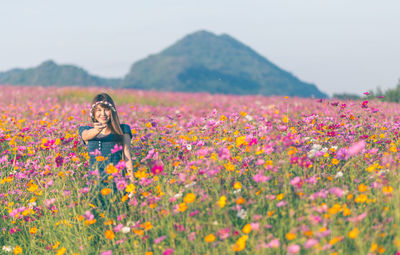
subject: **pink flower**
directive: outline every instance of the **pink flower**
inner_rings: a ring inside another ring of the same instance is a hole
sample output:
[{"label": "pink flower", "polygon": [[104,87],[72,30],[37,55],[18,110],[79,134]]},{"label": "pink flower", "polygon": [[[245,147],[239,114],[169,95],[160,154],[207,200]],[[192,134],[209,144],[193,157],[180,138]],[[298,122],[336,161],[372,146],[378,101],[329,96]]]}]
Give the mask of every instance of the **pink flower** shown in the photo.
[{"label": "pink flower", "polygon": [[165,234],[164,236],[161,236],[155,239],[154,238],[154,243],[157,244],[165,240],[166,238]]},{"label": "pink flower", "polygon": [[302,188],[300,187],[304,184],[303,183],[300,177],[297,176],[293,178],[290,182],[290,184],[298,188]]},{"label": "pink flower", "polygon": [[102,255],[112,255],[112,251],[110,250],[106,251],[105,251],[100,254]]},{"label": "pink flower", "polygon": [[260,173],[258,174],[257,174],[253,176],[253,180],[258,183],[263,183],[271,179],[271,177],[269,176],[265,176]]},{"label": "pink flower", "polygon": [[114,231],[117,232],[118,232],[124,227],[123,224],[119,223],[121,224],[118,224],[118,225],[114,227]]},{"label": "pink flower", "polygon": [[168,248],[165,250],[164,251],[162,254],[163,255],[170,255],[174,253],[174,249],[172,248]]},{"label": "pink flower", "polygon": [[288,247],[288,251],[290,254],[294,254],[299,252],[300,250],[300,246],[297,244],[293,244],[295,245],[291,245]]},{"label": "pink flower", "polygon": [[351,156],[357,155],[360,152],[364,149],[366,144],[364,140],[361,140],[351,145],[347,150],[346,155],[346,159],[347,159]]},{"label": "pink flower", "polygon": [[280,243],[279,239],[274,239],[270,241],[267,245],[268,248],[278,248],[280,247]]},{"label": "pink flower", "polygon": [[328,191],[331,191],[329,192],[335,195],[339,198],[340,198],[344,195],[344,191],[341,189],[337,187],[334,187],[332,188]]},{"label": "pink flower", "polygon": [[229,237],[230,235],[230,228],[222,228],[224,229],[220,229],[218,232],[218,235],[221,240],[223,240]]},{"label": "pink flower", "polygon": [[304,243],[304,247],[307,249],[308,249],[317,244],[318,244],[318,241],[314,239],[310,239],[308,240]]},{"label": "pink flower", "polygon": [[121,145],[117,144],[116,143],[113,149],[111,149],[111,153],[113,154],[117,152],[122,150],[123,148]]}]

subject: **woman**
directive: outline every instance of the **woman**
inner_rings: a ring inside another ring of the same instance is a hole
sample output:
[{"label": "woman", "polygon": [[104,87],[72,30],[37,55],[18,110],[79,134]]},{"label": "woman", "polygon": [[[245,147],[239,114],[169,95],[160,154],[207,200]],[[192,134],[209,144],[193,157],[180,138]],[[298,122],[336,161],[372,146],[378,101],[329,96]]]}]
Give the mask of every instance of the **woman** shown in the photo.
[{"label": "woman", "polygon": [[120,123],[114,102],[110,96],[104,92],[94,97],[90,111],[91,119],[93,126],[81,126],[79,129],[79,134],[81,138],[87,146],[90,157],[90,168],[99,170],[99,173],[103,180],[107,178],[107,171],[109,174],[110,165],[117,166],[121,160],[125,161],[127,171],[129,175],[129,179],[133,182],[133,168],[130,150],[130,143],[132,135],[129,125]]}]

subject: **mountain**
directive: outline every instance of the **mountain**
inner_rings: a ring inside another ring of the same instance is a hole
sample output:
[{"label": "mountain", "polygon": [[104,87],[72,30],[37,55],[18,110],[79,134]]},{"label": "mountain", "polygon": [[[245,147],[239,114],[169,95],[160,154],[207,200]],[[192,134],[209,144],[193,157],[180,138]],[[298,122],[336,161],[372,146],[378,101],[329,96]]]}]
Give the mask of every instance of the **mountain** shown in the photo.
[{"label": "mountain", "polygon": [[119,79],[107,79],[92,75],[83,69],[72,65],[57,65],[53,60],[48,60],[36,67],[25,69],[14,69],[0,73],[0,84],[30,85],[53,86],[66,86],[70,85],[85,86],[118,86],[121,80]]},{"label": "mountain", "polygon": [[232,94],[286,95],[291,96],[325,98],[326,94],[322,93],[315,85],[303,82],[289,72],[283,70],[247,46],[226,34],[218,35],[205,31],[200,31],[188,35],[174,44],[159,53],[148,57],[133,64],[129,72],[122,81],[121,86],[125,88],[150,89],[166,91],[201,92]]}]

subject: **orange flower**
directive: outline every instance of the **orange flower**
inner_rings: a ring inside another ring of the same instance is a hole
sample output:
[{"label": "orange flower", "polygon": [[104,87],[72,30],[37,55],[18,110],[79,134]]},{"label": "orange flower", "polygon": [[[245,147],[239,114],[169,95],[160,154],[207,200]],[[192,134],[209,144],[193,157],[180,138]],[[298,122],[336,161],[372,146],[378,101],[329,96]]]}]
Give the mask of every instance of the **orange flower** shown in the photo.
[{"label": "orange flower", "polygon": [[110,194],[112,190],[109,188],[105,188],[101,190],[101,194],[104,196],[109,195]]},{"label": "orange flower", "polygon": [[118,169],[116,167],[115,168],[113,164],[109,164],[109,166],[108,164],[105,170],[106,172],[107,173],[109,174],[118,173]]},{"label": "orange flower", "polygon": [[180,212],[182,212],[186,211],[188,207],[187,206],[185,202],[179,204],[179,208],[178,208]]},{"label": "orange flower", "polygon": [[13,249],[14,254],[21,254],[23,251],[21,247],[17,245],[14,249],[14,251]]},{"label": "orange flower", "polygon": [[290,232],[286,234],[286,239],[290,241],[291,240],[295,239],[296,238],[296,234],[292,233],[291,234]]},{"label": "orange flower", "polygon": [[186,203],[190,203],[194,202],[196,198],[195,194],[191,193],[188,193],[184,198],[184,202]]},{"label": "orange flower", "polygon": [[213,234],[210,234],[208,235],[204,238],[205,242],[209,242],[209,243],[214,241],[216,238]]},{"label": "orange flower", "polygon": [[111,230],[107,230],[105,233],[105,237],[110,240],[114,239],[115,237],[115,233]]},{"label": "orange flower", "polygon": [[238,204],[242,204],[246,202],[246,200],[242,197],[241,197],[237,199],[236,202]]},{"label": "orange flower", "polygon": [[36,227],[32,227],[29,231],[30,234],[34,234],[37,233],[38,229]]},{"label": "orange flower", "polygon": [[361,183],[358,187],[358,189],[360,192],[364,192],[367,191],[368,187],[366,185],[362,184]]},{"label": "orange flower", "polygon": [[393,191],[393,187],[391,186],[386,186],[382,188],[382,192],[387,195],[392,193]]}]

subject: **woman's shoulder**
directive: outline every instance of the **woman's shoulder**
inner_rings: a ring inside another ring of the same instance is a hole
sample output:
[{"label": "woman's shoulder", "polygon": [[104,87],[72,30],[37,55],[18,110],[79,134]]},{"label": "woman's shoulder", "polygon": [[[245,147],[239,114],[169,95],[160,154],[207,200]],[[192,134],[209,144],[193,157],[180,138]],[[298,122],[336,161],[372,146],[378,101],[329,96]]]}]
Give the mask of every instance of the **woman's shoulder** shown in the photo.
[{"label": "woman's shoulder", "polygon": [[132,137],[131,127],[127,124],[120,124],[120,126],[124,134],[128,134]]},{"label": "woman's shoulder", "polygon": [[129,129],[130,130],[131,129],[129,125],[127,124],[120,124],[121,129],[124,131],[124,130],[128,130]]}]

